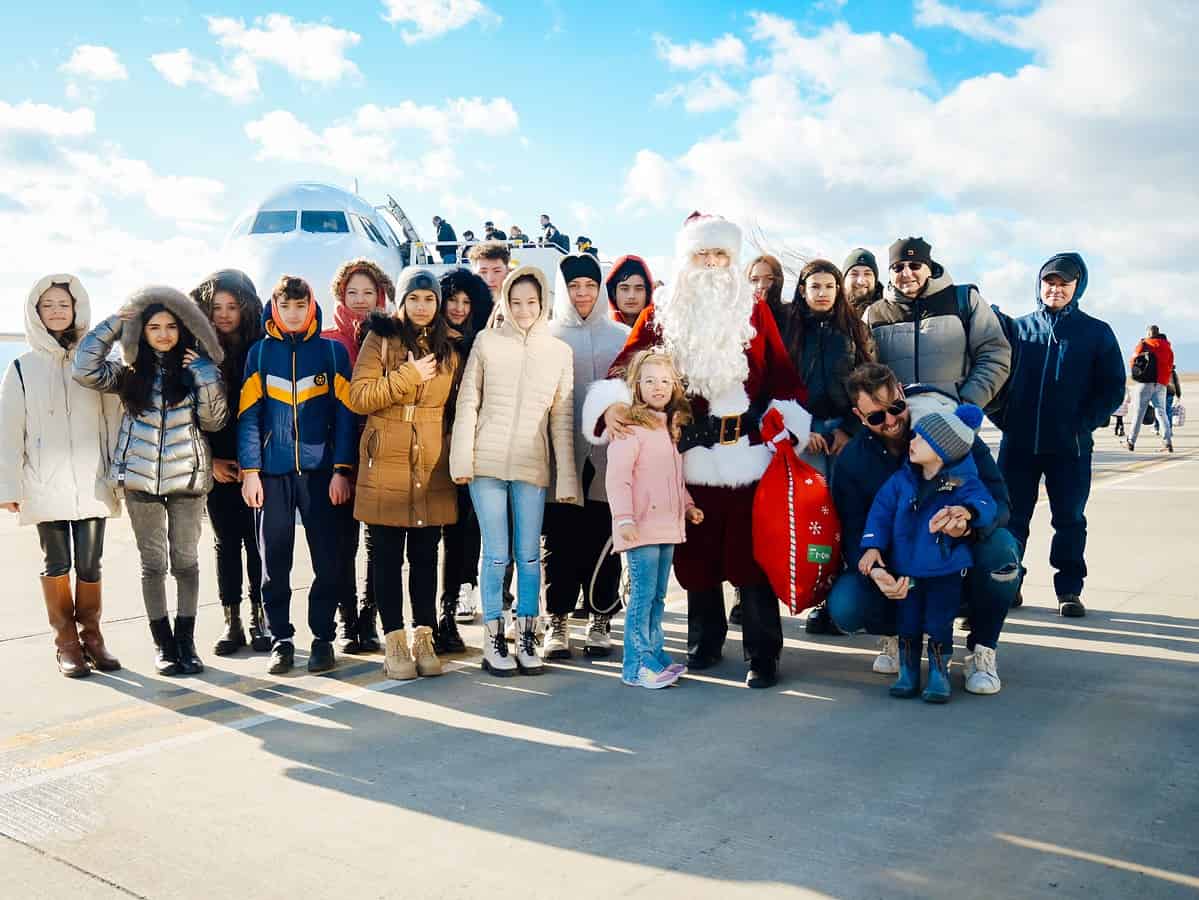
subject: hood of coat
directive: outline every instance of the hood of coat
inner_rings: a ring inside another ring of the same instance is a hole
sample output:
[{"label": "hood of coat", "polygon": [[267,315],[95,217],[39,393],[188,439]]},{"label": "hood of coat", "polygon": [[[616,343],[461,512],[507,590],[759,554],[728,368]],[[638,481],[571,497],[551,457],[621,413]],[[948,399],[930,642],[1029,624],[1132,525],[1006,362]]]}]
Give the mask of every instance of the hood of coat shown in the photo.
[{"label": "hood of coat", "polygon": [[[524,265],[510,272],[503,283],[500,293],[499,312],[504,316],[504,328],[510,327],[518,333],[527,334],[548,322],[554,297],[544,272],[536,266]],[[527,332],[517,326],[512,318],[509,306],[510,289],[514,283],[525,276],[532,276],[540,286],[542,300],[538,319]]]},{"label": "hood of coat", "polygon": [[[165,306],[196,339],[199,345],[197,349],[215,363],[220,364],[224,358],[224,351],[214,328],[202,308],[187,295],[169,286],[151,285],[134,292],[128,299],[123,309],[132,310],[139,319],[145,309],[154,303]],[[141,326],[133,327],[133,323],[126,323],[129,327],[122,327],[121,340],[122,354],[126,365],[132,365],[136,361],[141,333]]]},{"label": "hood of coat", "polygon": [[[382,338],[386,339],[403,338],[405,322],[399,316],[399,312],[373,311],[363,323],[362,328],[363,337],[371,333],[377,334]],[[448,333],[452,339],[459,340],[462,336],[455,328],[449,326]]]},{"label": "hood of coat", "polygon": [[[311,312],[307,327],[300,336],[300,340],[306,341],[321,334],[323,319],[320,305],[312,300]],[[283,339],[285,334],[276,322],[273,315],[273,301],[267,301],[263,310],[263,324],[265,335],[276,340]]]},{"label": "hood of coat", "polygon": [[[926,298],[954,285],[954,280],[948,271],[942,267],[940,273],[931,276],[926,284],[925,289],[916,299]],[[893,284],[888,283],[883,292],[883,299],[903,305],[910,305],[914,300],[896,290]]]},{"label": "hood of coat", "polygon": [[244,347],[261,338],[263,304],[250,277],[240,270],[226,269],[212,273],[190,292],[190,296],[203,311],[206,317],[211,321],[213,313],[212,307],[216,294],[220,292],[229,293],[240,305],[241,319],[238,329],[239,343]]},{"label": "hood of coat", "polygon": [[647,299],[646,307],[652,306],[654,293],[653,278],[647,263],[643,258],[630,254],[617,259],[611,269],[605,283],[610,314],[613,319],[620,322],[624,321],[616,302],[616,288],[620,283],[633,274],[639,274],[645,279]]},{"label": "hood of coat", "polygon": [[63,285],[74,299],[75,309],[75,331],[80,338],[90,330],[90,299],[82,284],[76,276],[64,273],[48,275],[38,280],[29,292],[25,313],[25,324],[26,340],[33,349],[57,355],[65,355],[66,351],[50,333],[37,312],[37,303],[43,293],[53,285]]},{"label": "hood of coat", "polygon": [[[461,332],[464,338],[470,339],[477,333],[487,327],[494,305],[490,290],[481,277],[465,268],[458,268],[445,273],[440,280],[442,299],[448,302],[456,293],[464,292],[470,300],[470,315],[461,327],[450,325],[455,330]],[[444,302],[441,308],[444,315]]]},{"label": "hood of coat", "polygon": [[1043,309],[1044,305],[1041,300],[1041,282],[1039,274],[1050,263],[1060,260],[1064,260],[1074,263],[1081,273],[1073,296],[1069,304],[1065,308],[1071,310],[1076,309],[1088,286],[1088,269],[1081,255],[1075,252],[1065,252],[1056,254],[1048,259],[1038,271],[1035,286],[1035,295],[1038,309]]},{"label": "hood of coat", "polygon": [[[553,302],[553,320],[567,327],[581,327],[609,318],[609,313],[603,302],[604,291],[602,270],[598,262],[592,255],[584,253],[564,256],[559,262],[555,283]],[[595,278],[597,282],[597,295],[596,302],[587,318],[582,317],[571,302],[565,272],[570,271],[573,277],[586,276]]]}]

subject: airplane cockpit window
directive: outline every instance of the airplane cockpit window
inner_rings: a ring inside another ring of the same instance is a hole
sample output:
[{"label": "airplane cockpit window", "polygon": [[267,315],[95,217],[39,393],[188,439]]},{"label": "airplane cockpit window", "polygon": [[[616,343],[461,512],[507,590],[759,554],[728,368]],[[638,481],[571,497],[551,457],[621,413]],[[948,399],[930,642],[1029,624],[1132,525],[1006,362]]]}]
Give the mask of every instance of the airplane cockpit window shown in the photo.
[{"label": "airplane cockpit window", "polygon": [[383,246],[387,246],[385,239],[372,222],[364,217],[360,217],[360,221],[371,240]]},{"label": "airplane cockpit window", "polygon": [[349,233],[350,229],[345,213],[341,211],[305,211],[300,212],[300,227],[305,232],[322,234],[327,233]]},{"label": "airplane cockpit window", "polygon": [[294,231],[296,226],[296,210],[288,211],[262,211],[257,214],[250,229],[250,234],[276,234]]}]

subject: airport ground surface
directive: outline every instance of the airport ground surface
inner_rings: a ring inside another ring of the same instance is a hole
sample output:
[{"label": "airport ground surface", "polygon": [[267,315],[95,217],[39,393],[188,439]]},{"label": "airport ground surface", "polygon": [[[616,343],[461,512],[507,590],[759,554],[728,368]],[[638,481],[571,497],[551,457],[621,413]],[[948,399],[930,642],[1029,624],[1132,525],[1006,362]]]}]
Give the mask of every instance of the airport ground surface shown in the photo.
[{"label": "airport ground surface", "polygon": [[[943,708],[887,697],[888,678],[870,673],[874,638],[808,637],[800,619],[785,619],[784,680],[772,691],[747,691],[735,628],[721,665],[665,692],[627,688],[618,683],[618,660],[588,661],[577,655],[540,678],[495,679],[481,672],[476,652],[454,661],[444,677],[402,684],[382,679],[379,656],[344,657],[328,676],[268,676],[263,655],[212,656],[210,650],[220,625],[207,530],[199,628],[206,673],[182,680],[156,677],[140,597],[137,551],[125,519],[112,523],[105,559],[106,634],[125,669],[72,682],[57,675],[37,582],[41,561],[35,532],[0,519],[0,554],[6,583],[0,608],[0,893],[4,898],[565,897],[956,897],[1165,898],[1199,894],[1199,576],[1199,428],[1182,430],[1174,456],[1159,455],[1150,434],[1133,455],[1102,433],[1091,505],[1087,618],[1058,618],[1048,568],[1048,511],[1042,504],[1034,521],[1024,606],[1010,615],[998,653],[1003,693],[981,698],[960,691],[964,635],[958,632],[953,701]],[[668,610],[667,649],[685,652],[685,605],[676,590]],[[298,619],[310,573],[302,553],[296,575]],[[465,628],[468,643],[479,646],[480,628]]]}]

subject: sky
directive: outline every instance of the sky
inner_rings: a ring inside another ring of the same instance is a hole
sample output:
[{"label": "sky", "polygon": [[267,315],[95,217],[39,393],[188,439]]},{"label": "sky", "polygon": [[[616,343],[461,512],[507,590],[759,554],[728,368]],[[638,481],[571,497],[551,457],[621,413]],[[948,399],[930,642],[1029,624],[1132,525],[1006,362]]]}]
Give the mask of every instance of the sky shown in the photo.
[{"label": "sky", "polygon": [[78,273],[102,313],[140,284],[163,281],[187,290],[220,263],[220,249],[233,219],[282,182],[311,179],[354,188],[375,204],[391,192],[427,238],[433,214],[481,234],[484,219],[533,231],[542,211],[572,237],[585,232],[608,258],[635,251],[668,276],[675,232],[694,208],[735,219],[767,250],[842,260],[851,246],[868,246],[882,259],[896,237],[922,234],[957,281],[979,284],[985,299],[1016,315],[1032,309],[1038,265],[1060,249],[1083,252],[1092,274],[1084,306],[1111,322],[1128,349],[1150,321],[1170,333],[1188,370],[1199,371],[1199,331],[1196,144],[1199,123],[1199,4],[1179,0],[995,0],[991,2],[832,0],[730,4],[701,0],[586,3],[563,0],[370,0],[341,4],[160,0],[109,5],[64,1],[0,14],[0,330],[20,330],[27,287],[47,272]]}]

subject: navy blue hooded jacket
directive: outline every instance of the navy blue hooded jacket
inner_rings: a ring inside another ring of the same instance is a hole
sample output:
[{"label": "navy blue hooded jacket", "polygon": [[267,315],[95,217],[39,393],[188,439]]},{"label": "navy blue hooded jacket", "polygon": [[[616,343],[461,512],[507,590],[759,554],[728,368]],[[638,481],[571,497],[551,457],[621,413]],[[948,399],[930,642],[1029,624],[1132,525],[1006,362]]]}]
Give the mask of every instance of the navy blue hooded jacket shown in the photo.
[{"label": "navy blue hooded jacket", "polygon": [[1071,303],[1059,310],[1048,310],[1040,300],[1041,279],[1036,282],[1038,310],[1012,321],[1013,369],[1009,379],[1004,432],[1004,446],[1027,453],[1083,456],[1093,450],[1092,431],[1105,425],[1107,419],[1123,400],[1127,376],[1119,344],[1109,324],[1083,313],[1078,305],[1088,284],[1087,267],[1078,253],[1061,253],[1050,259],[1069,259],[1079,267],[1081,274]]}]

